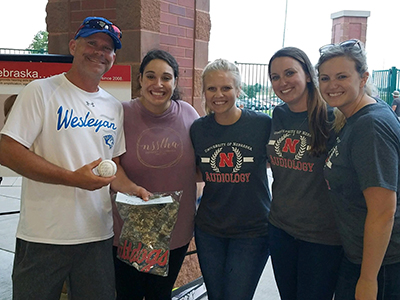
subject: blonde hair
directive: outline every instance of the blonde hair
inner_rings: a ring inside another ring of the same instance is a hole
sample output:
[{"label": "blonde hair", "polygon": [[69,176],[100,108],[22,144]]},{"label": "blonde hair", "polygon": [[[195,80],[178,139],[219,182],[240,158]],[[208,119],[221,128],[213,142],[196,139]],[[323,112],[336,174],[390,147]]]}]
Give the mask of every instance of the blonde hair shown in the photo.
[{"label": "blonde hair", "polygon": [[[366,55],[363,43],[360,40],[358,43],[359,47],[355,46],[349,47],[344,47],[339,44],[333,45],[323,51],[317,63],[316,68],[319,73],[320,66],[325,62],[333,58],[338,57],[345,57],[351,60],[355,63],[355,69],[361,78],[368,70]],[[334,111],[335,119],[333,123],[333,130],[337,133],[343,128],[346,122],[346,118],[343,114],[339,109],[335,108]],[[376,96],[376,89],[369,77],[364,87],[365,93],[369,96]]]},{"label": "blonde hair", "polygon": [[[204,85],[205,81],[205,77],[210,73],[216,71],[221,71],[228,72],[233,76],[235,88],[239,90],[241,90],[241,77],[240,72],[237,66],[233,63],[225,59],[217,59],[212,62],[208,63],[208,64],[204,69],[202,73],[203,95],[205,91],[205,87]],[[205,103],[205,110],[207,114],[210,114],[214,112],[206,105]]]}]

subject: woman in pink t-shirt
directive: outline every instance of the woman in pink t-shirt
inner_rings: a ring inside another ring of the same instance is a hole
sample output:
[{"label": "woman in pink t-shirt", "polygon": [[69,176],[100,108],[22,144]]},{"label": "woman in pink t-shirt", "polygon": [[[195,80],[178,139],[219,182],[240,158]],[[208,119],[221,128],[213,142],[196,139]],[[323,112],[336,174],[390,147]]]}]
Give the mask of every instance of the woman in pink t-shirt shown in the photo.
[{"label": "woman in pink t-shirt", "polygon": [[[123,103],[124,111],[124,126],[126,142],[126,153],[121,156],[120,163],[127,177],[132,183],[132,190],[126,191],[147,198],[149,191],[153,193],[160,192],[183,191],[176,223],[172,233],[170,242],[169,271],[168,276],[164,277],[138,271],[133,267],[115,258],[117,299],[161,299],[170,300],[172,289],[184,259],[189,243],[193,236],[196,193],[196,168],[193,148],[189,135],[190,125],[200,116],[191,105],[184,101],[180,100],[180,94],[177,88],[179,72],[177,63],[173,56],[164,50],[152,50],[146,54],[141,64],[140,69],[139,83],[141,88],[139,97]],[[123,222],[114,204],[114,223],[115,241],[113,245],[117,246]],[[114,186],[116,180],[111,187],[115,190],[121,191],[118,186]]]}]

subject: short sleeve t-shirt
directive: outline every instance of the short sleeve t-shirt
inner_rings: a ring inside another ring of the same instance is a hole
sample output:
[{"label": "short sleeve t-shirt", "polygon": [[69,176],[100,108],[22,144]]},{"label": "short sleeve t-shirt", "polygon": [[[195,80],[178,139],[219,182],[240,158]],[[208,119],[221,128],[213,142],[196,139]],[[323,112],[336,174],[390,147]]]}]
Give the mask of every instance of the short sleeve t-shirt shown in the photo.
[{"label": "short sleeve t-shirt", "polygon": [[[124,113],[124,124],[126,139],[126,153],[121,156],[120,162],[127,176],[134,182],[152,192],[162,192],[183,191],[181,199],[177,220],[171,235],[170,246],[171,250],[184,246],[191,240],[193,236],[196,194],[196,168],[193,148],[189,134],[190,126],[199,116],[191,105],[182,100],[172,101],[170,106],[163,114],[156,114],[149,112],[137,98],[123,103]],[[117,239],[122,227],[121,222],[114,227]],[[118,218],[118,214],[113,215]]]},{"label": "short sleeve t-shirt", "polygon": [[191,128],[191,138],[194,146],[197,163],[201,171],[205,185],[199,208],[196,217],[196,224],[201,230],[219,237],[241,238],[262,236],[267,234],[267,227],[270,204],[270,194],[268,186],[267,168],[267,154],[266,147],[268,142],[271,126],[271,118],[265,114],[247,110],[243,110],[240,118],[235,124],[224,126],[216,122],[212,113],[195,121]]},{"label": "short sleeve t-shirt", "polygon": [[[272,224],[298,239],[310,242],[331,245],[339,245],[340,241],[332,205],[329,199],[328,189],[323,176],[323,168],[327,153],[312,157],[307,151],[311,142],[311,136],[308,123],[308,112],[292,112],[286,104],[277,106],[274,110],[272,121],[272,130],[268,148],[269,158],[273,175],[272,193],[273,197],[269,219]],[[330,109],[330,111],[330,119],[334,118]],[[331,147],[331,143],[327,143],[327,148]],[[333,142],[333,131],[331,133]]]},{"label": "short sleeve t-shirt", "polygon": [[[100,88],[98,92],[90,93],[80,89],[71,83],[63,73],[46,79],[36,80],[27,85],[19,95],[1,133],[7,135],[48,161],[63,168],[73,171],[99,158],[108,159],[119,156],[125,152],[125,142],[123,128],[123,112],[121,103],[107,92]],[[102,240],[113,237],[111,203],[107,186],[94,191],[90,191],[74,187],[42,183],[24,177],[22,182],[21,197],[21,214],[16,237],[33,242],[56,244],[77,244]]]},{"label": "short sleeve t-shirt", "polygon": [[328,184],[338,220],[338,225],[346,256],[354,263],[358,264],[362,263],[364,227],[367,211],[366,201],[363,194],[364,190],[370,187],[381,187],[396,192],[397,198],[397,210],[395,214],[392,235],[382,264],[388,264],[400,262],[400,209],[399,192],[400,178],[399,174],[400,166],[400,124],[394,113],[388,105],[380,100],[378,102],[365,106],[348,119],[345,126],[337,138],[336,144],[330,152],[324,168],[324,173]]}]

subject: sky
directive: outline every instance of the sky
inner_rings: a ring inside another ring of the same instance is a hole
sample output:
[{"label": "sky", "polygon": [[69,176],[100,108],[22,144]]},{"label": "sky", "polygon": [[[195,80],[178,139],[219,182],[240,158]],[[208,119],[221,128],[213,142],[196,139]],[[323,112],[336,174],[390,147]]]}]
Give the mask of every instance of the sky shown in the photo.
[{"label": "sky", "polygon": [[[288,0],[285,39],[284,46],[293,46],[302,49],[309,57],[312,63],[316,64],[319,57],[319,47],[331,43],[331,35],[332,23],[331,14],[345,10],[351,10],[370,11],[367,26],[367,39],[366,44],[367,58],[370,71],[386,69],[394,66],[400,69],[400,16],[399,12],[400,4],[398,0],[333,0],[329,1],[315,0]],[[272,55],[283,46],[283,35],[284,31],[286,0],[210,0],[211,32],[209,47],[209,59],[225,58],[229,60],[245,63],[267,63]]]},{"label": "sky", "polygon": [[[306,52],[313,64],[317,62],[319,54],[318,49],[322,46],[331,42],[332,14],[344,10],[353,10],[370,11],[368,22],[366,48],[369,67],[370,71],[386,69],[394,66],[400,69],[400,5],[398,0],[335,0],[331,1],[311,0],[288,0],[285,37],[284,46],[295,46]],[[283,46],[286,0],[210,0],[211,29],[209,47],[209,60],[221,58],[244,63],[267,63],[272,55]],[[46,15],[45,8],[48,0],[16,0],[10,1],[0,0],[3,4],[0,13],[0,18],[3,23],[3,28],[0,32],[0,48],[14,48],[23,49],[28,47],[36,33],[41,30],[46,30]]]},{"label": "sky", "polygon": [[0,32],[0,48],[8,48],[23,49],[28,48],[32,41],[34,36],[41,30],[46,31],[46,22],[45,24],[46,13],[45,8],[48,0],[14,0],[10,1],[4,0],[0,0],[0,20],[2,20],[3,28]]}]

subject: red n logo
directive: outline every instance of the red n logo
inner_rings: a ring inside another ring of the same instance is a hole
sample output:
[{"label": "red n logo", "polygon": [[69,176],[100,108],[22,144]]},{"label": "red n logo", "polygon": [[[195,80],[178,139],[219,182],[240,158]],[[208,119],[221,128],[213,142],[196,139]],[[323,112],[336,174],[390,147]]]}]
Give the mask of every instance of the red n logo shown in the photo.
[{"label": "red n logo", "polygon": [[224,167],[226,166],[231,167],[235,166],[233,164],[233,159],[234,153],[230,152],[232,153],[228,153],[228,157],[225,153],[220,153],[220,158],[219,167]]},{"label": "red n logo", "polygon": [[299,142],[299,140],[293,140],[289,138],[288,137],[285,141],[285,144],[282,150],[284,152],[288,152],[289,149],[290,153],[296,153],[296,146]]}]

